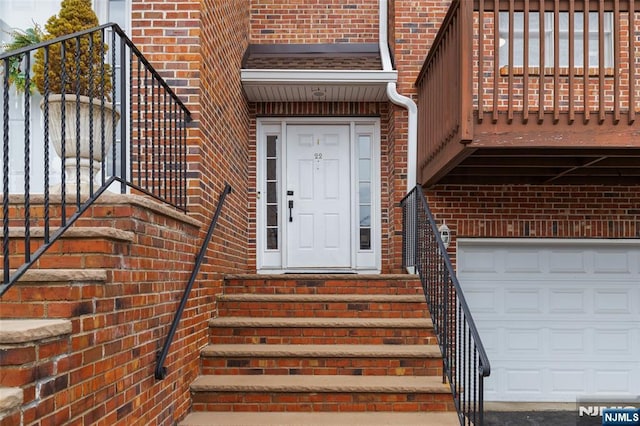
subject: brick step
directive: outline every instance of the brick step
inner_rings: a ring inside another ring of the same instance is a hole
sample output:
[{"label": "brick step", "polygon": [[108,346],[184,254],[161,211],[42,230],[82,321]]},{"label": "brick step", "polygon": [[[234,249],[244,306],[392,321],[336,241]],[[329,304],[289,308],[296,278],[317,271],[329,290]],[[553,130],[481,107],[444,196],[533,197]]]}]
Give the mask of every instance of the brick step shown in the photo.
[{"label": "brick step", "polygon": [[102,269],[30,269],[6,292],[0,300],[0,318],[69,318],[96,313],[102,308],[95,305],[95,298],[104,296],[105,286],[108,276],[107,271]]},{"label": "brick step", "polygon": [[[110,227],[72,227],[67,230],[47,251],[34,265],[39,268],[93,268],[116,267],[122,263],[122,256],[129,253],[129,246],[135,239],[134,232],[124,231]],[[24,264],[25,242],[25,227],[11,227],[9,233],[10,268],[16,268]],[[30,236],[30,253],[34,252],[43,245],[45,232],[43,227],[34,227],[29,230]],[[55,232],[55,228],[50,230],[50,236]],[[0,238],[4,232],[0,230]]]},{"label": "brick step", "polygon": [[364,294],[368,295],[377,294],[385,295],[400,294],[423,294],[420,282],[416,275],[398,274],[374,275],[340,274],[317,274],[257,275],[226,275],[223,291],[225,295],[242,293],[269,294]]},{"label": "brick step", "polygon": [[218,315],[223,316],[245,316],[249,314],[254,317],[330,317],[385,318],[421,318],[427,315],[428,311],[424,296],[420,295],[370,295],[348,294],[311,294],[307,295],[287,294],[229,294],[218,296]]},{"label": "brick step", "polygon": [[437,344],[433,332],[433,325],[431,320],[427,318],[409,318],[405,319],[391,318],[387,319],[371,318],[263,318],[241,317],[220,317],[209,320],[209,344],[405,344],[410,345]]},{"label": "brick step", "polygon": [[201,350],[201,373],[207,375],[243,374],[248,375],[272,375],[276,374],[291,375],[364,375],[417,376],[442,375],[442,360],[439,348],[435,345],[254,345],[210,345]]},{"label": "brick step", "polygon": [[391,425],[402,426],[459,426],[460,422],[456,414],[452,412],[431,412],[413,413],[391,412],[377,412],[367,413],[363,412],[315,413],[290,412],[278,413],[261,412],[257,413],[247,412],[192,412],[178,426],[280,426],[284,425],[291,426],[387,426]]},{"label": "brick step", "polygon": [[[23,226],[27,210],[25,206],[25,197],[21,194],[13,194],[9,196],[9,206],[8,217],[10,220],[10,226]],[[29,198],[29,216],[32,224],[36,226],[44,223],[45,213],[45,198],[43,194],[31,194]],[[58,194],[49,194],[49,219],[52,226],[59,226],[62,215],[61,196]],[[68,218],[77,211],[76,198],[69,195],[66,197],[65,216]]]},{"label": "brick step", "polygon": [[[105,221],[113,220],[119,218],[130,218],[130,205],[134,204],[152,207],[156,203],[142,197],[136,198],[126,195],[106,191],[88,208],[86,213],[76,221],[88,227],[93,226],[105,226]],[[24,220],[26,215],[25,198],[23,194],[11,194],[9,198],[9,225],[19,227],[24,225]],[[43,226],[45,218],[45,198],[43,194],[31,194],[29,198],[29,211],[30,223],[34,226]],[[49,194],[48,203],[50,226],[60,226],[63,209],[61,194]],[[76,194],[67,193],[65,199],[65,217],[69,218],[78,211]],[[85,203],[86,199],[81,198],[81,203]],[[94,186],[94,190],[99,189]]]},{"label": "brick step", "polygon": [[424,411],[449,411],[454,410],[453,402],[449,387],[440,377],[348,376],[323,375],[305,376],[264,375],[260,376],[236,375],[198,376],[191,386],[193,411],[303,411],[307,412],[324,411],[348,411],[352,412],[395,411],[413,412]]},{"label": "brick step", "polygon": [[19,409],[23,402],[24,396],[22,388],[12,387],[0,387],[0,425],[17,425],[21,424],[21,414]]},{"label": "brick step", "polygon": [[67,320],[10,319],[2,319],[0,323],[0,345],[2,349],[2,355],[0,359],[0,387],[21,387],[24,392],[25,399],[33,398],[36,380],[45,380],[51,373],[53,366],[52,358],[58,357],[66,350],[69,336],[72,332],[72,322]]}]

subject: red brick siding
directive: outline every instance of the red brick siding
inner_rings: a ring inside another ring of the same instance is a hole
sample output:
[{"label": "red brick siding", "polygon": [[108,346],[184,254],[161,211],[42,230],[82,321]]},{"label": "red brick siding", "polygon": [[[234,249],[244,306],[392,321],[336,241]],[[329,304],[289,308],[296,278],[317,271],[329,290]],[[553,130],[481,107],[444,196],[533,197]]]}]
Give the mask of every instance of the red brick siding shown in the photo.
[{"label": "red brick siding", "polygon": [[451,253],[455,254],[456,238],[480,237],[487,238],[640,238],[640,193],[635,186],[539,186],[517,185],[482,186],[443,185],[424,191],[438,224],[445,222],[451,230],[452,238]]},{"label": "red brick siding", "polygon": [[249,137],[249,109],[241,86],[239,69],[243,55],[248,43],[249,13],[249,3],[244,0],[221,2],[214,0],[207,0],[202,3],[202,76],[201,83],[202,101],[201,144],[193,153],[198,162],[197,167],[199,180],[193,182],[193,202],[213,207],[221,187],[226,181],[233,186],[234,192],[228,199],[229,203],[222,216],[220,233],[209,253],[207,272],[211,266],[211,272],[228,271],[245,272],[247,267],[248,215]]},{"label": "red brick siding", "polygon": [[[0,304],[1,317],[68,318],[72,323],[72,335],[19,349],[14,348],[0,354],[0,386],[22,386],[26,394],[23,415],[25,425],[50,424],[145,425],[172,425],[186,414],[190,407],[189,385],[198,373],[199,350],[207,341],[207,321],[213,313],[214,296],[222,282],[211,278],[196,282],[166,362],[169,374],[163,382],[153,378],[157,352],[162,346],[193,266],[200,239],[197,224],[181,216],[135,204],[95,204],[86,218],[79,219],[78,226],[108,226],[133,233],[133,242],[119,242],[110,246],[101,241],[88,238],[72,243],[66,239],[59,241],[39,261],[48,268],[96,268],[107,272],[106,283],[80,280],[69,284],[17,284],[6,293]],[[76,259],[79,264],[60,262],[67,258]]]},{"label": "red brick siding", "polygon": [[[417,103],[417,91],[415,87],[415,81],[430,47],[450,4],[450,0],[433,0],[418,2],[407,0],[397,0],[389,2],[389,22],[388,35],[395,67],[398,71],[398,78],[397,89],[400,94],[410,97]],[[401,264],[401,249],[402,215],[399,206],[400,201],[407,192],[407,154],[408,114],[405,109],[397,106],[391,106],[390,111],[389,139],[393,154],[388,165],[389,171],[388,179],[393,192],[393,208],[389,213],[389,219],[392,224],[393,246],[391,262],[397,269]]]},{"label": "red brick siding", "polygon": [[247,44],[249,23],[249,3],[241,0],[220,2],[211,0],[203,1],[193,0],[155,1],[134,0],[132,7],[132,39],[140,49],[192,112],[194,120],[189,126],[187,161],[188,165],[188,210],[207,226],[217,205],[218,196],[226,182],[232,183],[235,191],[228,199],[228,205],[224,211],[204,268],[209,272],[246,272],[246,256],[247,226],[246,209],[248,117],[246,102],[240,85],[238,69]]},{"label": "red brick siding", "polygon": [[285,1],[273,0],[251,0],[251,43],[374,43],[378,41],[378,0],[335,0],[309,1],[289,0]]},{"label": "red brick siding", "polygon": [[199,93],[198,87],[200,76],[200,1],[195,0],[152,1],[138,0],[132,0],[131,23],[131,39],[172,88],[197,116]]}]

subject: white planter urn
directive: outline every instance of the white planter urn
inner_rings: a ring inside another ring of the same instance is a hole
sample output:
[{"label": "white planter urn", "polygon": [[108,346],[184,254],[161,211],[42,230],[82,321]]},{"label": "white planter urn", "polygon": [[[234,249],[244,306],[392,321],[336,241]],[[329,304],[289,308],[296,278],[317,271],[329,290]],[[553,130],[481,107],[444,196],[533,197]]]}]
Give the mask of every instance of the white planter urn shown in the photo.
[{"label": "white planter urn", "polygon": [[[65,136],[64,144],[65,150],[64,166],[65,174],[65,194],[76,194],[77,177],[76,172],[78,165],[76,148],[79,134],[80,148],[79,158],[80,182],[80,193],[84,196],[89,195],[91,174],[89,169],[93,167],[94,191],[101,186],[94,181],[102,167],[103,156],[102,139],[102,124],[104,116],[104,155],[109,155],[113,137],[113,127],[118,123],[120,116],[119,112],[115,110],[115,122],[114,124],[113,105],[107,102],[104,103],[104,115],[101,111],[103,107],[101,99],[65,94],[64,98],[65,110],[63,118],[62,111],[62,95],[57,94],[49,96],[48,126],[50,139],[58,156],[62,159],[62,124],[64,120]],[[90,133],[91,123],[93,129],[92,137],[93,143],[93,163],[90,158]],[[51,193],[60,193],[62,184],[51,186]],[[39,106],[44,112],[44,99]],[[79,118],[79,126],[77,126],[77,114]]]}]

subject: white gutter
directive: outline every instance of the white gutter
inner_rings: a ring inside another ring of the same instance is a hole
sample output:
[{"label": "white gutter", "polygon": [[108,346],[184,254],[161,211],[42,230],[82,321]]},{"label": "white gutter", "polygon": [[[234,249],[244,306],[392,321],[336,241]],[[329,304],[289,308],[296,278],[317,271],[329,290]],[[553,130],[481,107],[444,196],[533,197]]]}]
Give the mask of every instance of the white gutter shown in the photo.
[{"label": "white gutter", "polygon": [[[387,95],[393,103],[407,109],[408,113],[408,129],[407,168],[407,192],[411,191],[417,183],[416,173],[417,165],[417,106],[412,99],[399,93],[395,82],[387,82]],[[379,42],[383,71],[393,71],[388,44],[388,36],[387,21],[388,17],[387,4],[387,0],[379,0]]]}]

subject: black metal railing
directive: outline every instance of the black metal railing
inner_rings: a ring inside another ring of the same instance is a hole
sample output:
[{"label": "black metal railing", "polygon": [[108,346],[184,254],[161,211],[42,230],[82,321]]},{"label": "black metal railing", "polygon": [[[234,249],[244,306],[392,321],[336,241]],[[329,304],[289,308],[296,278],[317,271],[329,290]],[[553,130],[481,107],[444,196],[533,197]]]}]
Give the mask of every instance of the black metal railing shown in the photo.
[{"label": "black metal railing", "polygon": [[[182,210],[186,210],[186,165],[187,123],[191,121],[190,111],[116,23],[101,26],[0,54],[0,87],[2,136],[2,282],[0,286],[1,297],[24,273],[106,189],[122,193],[130,191],[146,194]],[[21,235],[24,254],[9,253],[10,234]],[[31,230],[36,222],[43,228],[43,244],[31,242]],[[42,217],[32,217],[32,203],[36,198],[40,204],[37,210]]]},{"label": "black metal railing", "polygon": [[171,344],[173,340],[191,292],[192,288],[201,266],[223,207],[227,195],[232,192],[232,187],[227,183],[219,197],[215,213],[210,224],[206,235],[201,246],[189,280],[185,289],[166,338],[162,350],[158,353],[154,377],[159,380],[166,378],[167,370],[164,364],[168,355]]},{"label": "black metal railing", "polygon": [[469,424],[484,425],[484,378],[490,375],[490,364],[446,249],[421,187],[417,185],[401,202],[404,226],[403,233],[403,267],[408,268],[415,268],[415,272],[419,275],[424,291],[443,359],[443,381],[449,382],[461,425]]}]

